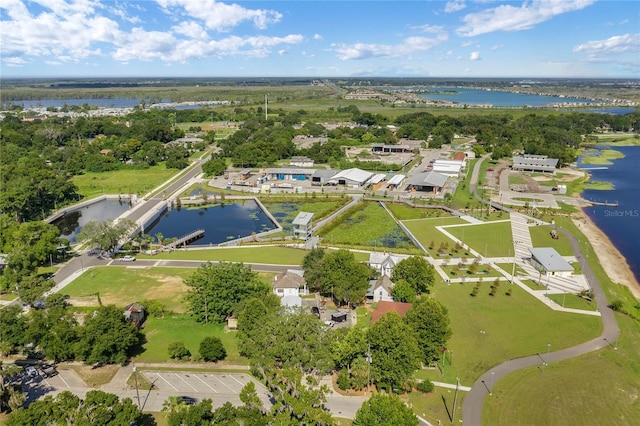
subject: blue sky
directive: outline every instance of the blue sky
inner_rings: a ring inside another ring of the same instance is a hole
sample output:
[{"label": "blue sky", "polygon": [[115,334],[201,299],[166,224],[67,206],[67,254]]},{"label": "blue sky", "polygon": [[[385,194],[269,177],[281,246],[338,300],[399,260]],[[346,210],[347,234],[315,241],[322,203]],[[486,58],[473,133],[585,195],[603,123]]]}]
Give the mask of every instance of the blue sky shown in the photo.
[{"label": "blue sky", "polygon": [[1,0],[0,5],[0,69],[2,77],[130,77],[135,76],[204,77],[364,77],[368,76],[409,77],[567,77],[640,78],[640,2],[600,0],[533,0],[523,1],[463,0],[441,1],[257,1],[225,2],[213,0],[128,0],[108,1],[86,0]]}]

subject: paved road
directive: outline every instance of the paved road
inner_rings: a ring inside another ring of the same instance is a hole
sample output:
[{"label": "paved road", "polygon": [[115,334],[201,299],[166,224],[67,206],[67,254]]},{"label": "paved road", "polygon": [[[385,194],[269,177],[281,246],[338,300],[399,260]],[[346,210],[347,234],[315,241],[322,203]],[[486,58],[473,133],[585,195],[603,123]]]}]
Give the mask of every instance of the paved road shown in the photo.
[{"label": "paved road", "polygon": [[[600,336],[592,340],[573,347],[558,351],[550,352],[547,358],[545,348],[541,348],[541,353],[527,357],[511,360],[501,364],[486,372],[474,383],[470,391],[465,398],[463,406],[463,424],[478,426],[482,424],[482,411],[485,398],[489,393],[489,383],[495,383],[506,375],[523,368],[562,360],[582,355],[589,352],[600,349],[617,341],[619,331],[612,311],[609,307],[601,287],[587,262],[584,262],[583,273],[590,287],[593,291],[603,323],[603,331]],[[573,252],[577,259],[581,259],[584,255],[576,238],[566,230],[560,229],[570,242]],[[476,165],[470,188],[474,194],[477,180],[476,169],[479,170],[480,160]]]}]

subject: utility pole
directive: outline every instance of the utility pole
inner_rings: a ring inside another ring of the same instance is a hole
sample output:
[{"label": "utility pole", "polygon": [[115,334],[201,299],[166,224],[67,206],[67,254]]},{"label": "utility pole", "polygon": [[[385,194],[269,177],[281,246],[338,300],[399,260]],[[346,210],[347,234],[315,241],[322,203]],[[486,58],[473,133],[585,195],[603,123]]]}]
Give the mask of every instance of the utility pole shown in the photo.
[{"label": "utility pole", "polygon": [[137,371],[135,365],[132,364],[134,379],[136,388],[136,392],[138,403],[138,407],[140,411],[142,411],[140,397],[139,392],[139,388],[137,375]]},{"label": "utility pole", "polygon": [[451,418],[451,423],[454,423],[456,411],[457,399],[459,390],[460,382],[459,378],[458,376],[457,381],[456,388],[454,396],[453,408]]}]

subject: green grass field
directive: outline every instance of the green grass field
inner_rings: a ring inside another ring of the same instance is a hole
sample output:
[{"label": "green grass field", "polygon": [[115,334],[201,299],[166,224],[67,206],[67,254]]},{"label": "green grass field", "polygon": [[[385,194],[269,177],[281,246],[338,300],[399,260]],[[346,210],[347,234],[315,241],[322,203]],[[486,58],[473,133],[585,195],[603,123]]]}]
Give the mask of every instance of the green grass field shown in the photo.
[{"label": "green grass field", "polygon": [[561,256],[572,256],[573,254],[570,243],[567,237],[560,233],[558,233],[559,238],[554,240],[551,236],[550,231],[556,227],[553,226],[542,225],[540,226],[535,226],[529,227],[530,234],[532,241],[534,247],[553,247]]},{"label": "green grass field", "polygon": [[[452,216],[443,216],[445,217],[403,221],[403,223],[418,240],[429,252],[433,257],[437,256],[437,251],[441,244],[445,243],[452,247],[455,245],[453,241],[434,227],[439,226],[468,223],[465,220]],[[433,248],[430,247],[433,242]]]},{"label": "green grass field", "polygon": [[483,425],[565,425],[570,426],[637,425],[640,418],[640,405],[638,397],[640,386],[640,323],[622,315],[617,315],[617,320],[621,330],[621,334],[615,349],[610,345],[600,350],[574,358],[548,365],[543,372],[540,367],[532,367],[512,373],[495,384],[492,397],[486,398],[483,413]]},{"label": "green grass field", "polygon": [[139,254],[137,257],[141,259],[157,259],[180,260],[209,261],[220,261],[271,264],[296,265],[300,265],[304,257],[307,253],[305,250],[287,247],[273,246],[253,246],[241,248],[224,248],[181,250],[177,250],[170,252],[163,252],[153,256]]},{"label": "green grass field", "polygon": [[612,160],[624,158],[624,154],[616,150],[606,149],[602,150],[588,150],[583,153],[582,160],[582,164],[597,165],[609,165],[613,164]]},{"label": "green grass field", "polygon": [[490,257],[509,256],[512,252],[512,242],[511,224],[508,220],[504,222],[491,222],[460,227],[450,227],[445,229],[447,231],[483,256]]},{"label": "green grass field", "polygon": [[593,311],[597,310],[597,305],[594,301],[590,301],[575,294],[551,294],[547,296],[554,301],[559,305],[567,308],[578,309]]},{"label": "green grass field", "polygon": [[166,169],[164,162],[146,169],[137,169],[129,168],[101,173],[88,172],[84,174],[75,176],[71,179],[78,187],[78,192],[86,198],[91,198],[99,195],[108,194],[135,194],[142,195],[161,184],[180,171],[173,169]]},{"label": "green grass field", "polygon": [[409,249],[414,247],[409,239],[382,206],[375,202],[366,202],[347,212],[345,216],[339,218],[334,222],[321,229],[320,234],[329,245],[334,243],[359,246],[397,248]]},{"label": "green grass field", "polygon": [[167,348],[170,343],[181,340],[189,350],[193,356],[197,356],[200,342],[206,337],[212,336],[220,338],[227,352],[226,362],[244,365],[247,361],[238,354],[237,339],[235,332],[224,332],[224,325],[198,323],[187,314],[161,318],[149,318],[145,323],[143,330],[147,341],[143,346],[144,351],[133,360],[137,362],[166,362],[171,361],[168,354]]},{"label": "green grass field", "polygon": [[98,302],[95,294],[99,293],[101,301],[105,305],[112,304],[123,307],[130,303],[147,299],[158,301],[174,312],[184,312],[186,308],[183,301],[183,297],[186,293],[188,288],[183,281],[193,273],[194,269],[186,268],[160,268],[139,269],[120,267],[100,267],[89,270],[60,291],[81,302],[84,301],[93,305]]},{"label": "green grass field", "polygon": [[[452,352],[453,365],[445,369],[444,377],[438,372],[430,370],[419,370],[418,377],[455,384],[456,377],[460,377],[463,385],[471,385],[477,377],[492,367],[507,360],[544,351],[549,342],[555,350],[572,346],[595,337],[601,332],[601,323],[598,317],[553,311],[516,286],[502,281],[495,296],[489,296],[491,280],[484,281],[476,298],[470,296],[474,284],[456,284],[445,285],[439,281],[432,290],[432,296],[448,308],[453,332],[448,347]],[[512,287],[512,293],[509,297],[504,293]]]}]

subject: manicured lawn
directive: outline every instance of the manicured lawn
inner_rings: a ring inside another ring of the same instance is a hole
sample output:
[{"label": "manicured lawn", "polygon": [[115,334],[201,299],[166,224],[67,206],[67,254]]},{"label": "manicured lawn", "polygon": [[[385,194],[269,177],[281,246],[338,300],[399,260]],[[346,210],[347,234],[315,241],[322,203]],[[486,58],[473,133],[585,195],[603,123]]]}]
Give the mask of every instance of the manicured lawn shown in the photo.
[{"label": "manicured lawn", "polygon": [[467,269],[458,269],[459,259],[452,259],[449,265],[441,267],[450,278],[464,278],[469,280],[476,281],[480,278],[484,280],[490,278],[502,277],[502,274],[493,268],[485,264],[479,265],[475,274],[472,274],[470,270],[468,269],[470,265],[465,265]]},{"label": "manicured lawn", "polygon": [[[414,391],[407,395],[401,397],[402,400],[411,404],[414,413],[429,421],[433,425],[447,425],[452,424],[449,417],[450,412],[453,411],[453,402],[455,393],[455,389],[442,388],[436,387],[433,392],[425,394],[418,391]],[[459,391],[456,404],[455,416],[453,424],[459,424],[462,418],[462,406],[467,392]]]},{"label": "manicured lawn", "polygon": [[158,259],[181,260],[214,261],[243,262],[248,263],[276,264],[289,265],[300,265],[304,257],[307,253],[305,250],[287,247],[269,246],[255,247],[254,246],[242,248],[222,248],[186,250],[178,250],[171,252],[164,252],[154,256],[138,255],[139,259]]},{"label": "manicured lawn", "polygon": [[97,292],[104,305],[112,304],[123,307],[130,303],[147,299],[156,300],[165,305],[170,310],[183,313],[186,308],[183,302],[183,297],[188,289],[183,280],[192,274],[195,269],[185,268],[157,268],[139,269],[120,267],[98,267],[87,271],[63,289],[61,293],[66,294],[80,303],[97,304]]},{"label": "manicured lawn", "polygon": [[575,294],[551,294],[547,296],[553,300],[559,305],[567,308],[587,310],[593,311],[597,310],[597,305],[594,301],[590,301]]},{"label": "manicured lawn", "polygon": [[509,256],[512,252],[512,242],[511,224],[508,220],[504,222],[491,222],[459,227],[449,227],[444,229],[480,254],[487,257],[492,257]]},{"label": "manicured lawn", "polygon": [[[457,217],[451,216],[445,216],[443,217],[426,219],[402,221],[403,223],[425,248],[429,251],[432,256],[436,257],[438,248],[443,243],[447,243],[450,247],[454,247],[455,245],[453,241],[434,227],[439,226],[458,224],[463,224],[467,222]],[[431,243],[433,243],[433,249],[430,249]]]},{"label": "manicured lawn", "polygon": [[238,353],[236,332],[224,332],[224,325],[198,323],[187,314],[170,317],[160,318],[149,318],[145,323],[143,330],[147,341],[143,346],[144,351],[133,360],[137,362],[165,362],[170,361],[167,348],[171,342],[182,341],[194,357],[198,355],[200,342],[206,337],[212,336],[220,338],[227,352],[226,361],[230,363],[247,363]]},{"label": "manicured lawn", "polygon": [[553,239],[550,234],[551,230],[555,228],[554,226],[540,225],[542,226],[535,226],[529,227],[530,234],[532,241],[534,247],[553,247],[561,256],[572,256],[573,254],[569,240],[566,236],[559,232],[558,233],[558,239]]},{"label": "manicured lawn", "polygon": [[326,243],[330,245],[334,243],[360,246],[397,248],[413,248],[413,244],[382,206],[375,202],[365,202],[346,213],[346,217],[338,219],[334,222],[322,228],[320,233]]},{"label": "manicured lawn", "polygon": [[164,182],[179,171],[175,169],[166,169],[164,162],[146,169],[137,169],[127,168],[113,171],[96,173],[90,172],[73,177],[72,181],[78,186],[78,192],[85,197],[90,198],[100,195],[107,194],[137,194],[141,195],[149,191]]},{"label": "manicured lawn", "polygon": [[[433,296],[448,308],[453,332],[448,347],[452,352],[453,365],[446,368],[444,377],[437,371],[421,371],[418,377],[455,384],[455,378],[459,376],[463,385],[471,385],[476,378],[493,366],[510,359],[533,354],[544,350],[549,342],[555,350],[572,346],[595,337],[600,333],[602,327],[599,317],[553,311],[529,295],[517,286],[502,282],[495,296],[489,296],[491,282],[487,280],[481,284],[479,294],[475,297],[469,296],[475,284],[457,284],[443,285],[439,279],[432,291]],[[512,293],[509,297],[504,293],[512,287]]]},{"label": "manicured lawn", "polygon": [[493,392],[494,396],[486,399],[483,411],[483,424],[490,425],[565,425],[574,426],[627,425],[637,425],[640,418],[640,405],[638,401],[638,391],[640,387],[640,323],[622,315],[616,315],[621,332],[620,337],[616,344],[617,350],[610,345],[600,350],[549,365],[543,371],[538,367],[529,367],[506,376],[495,384]]}]

